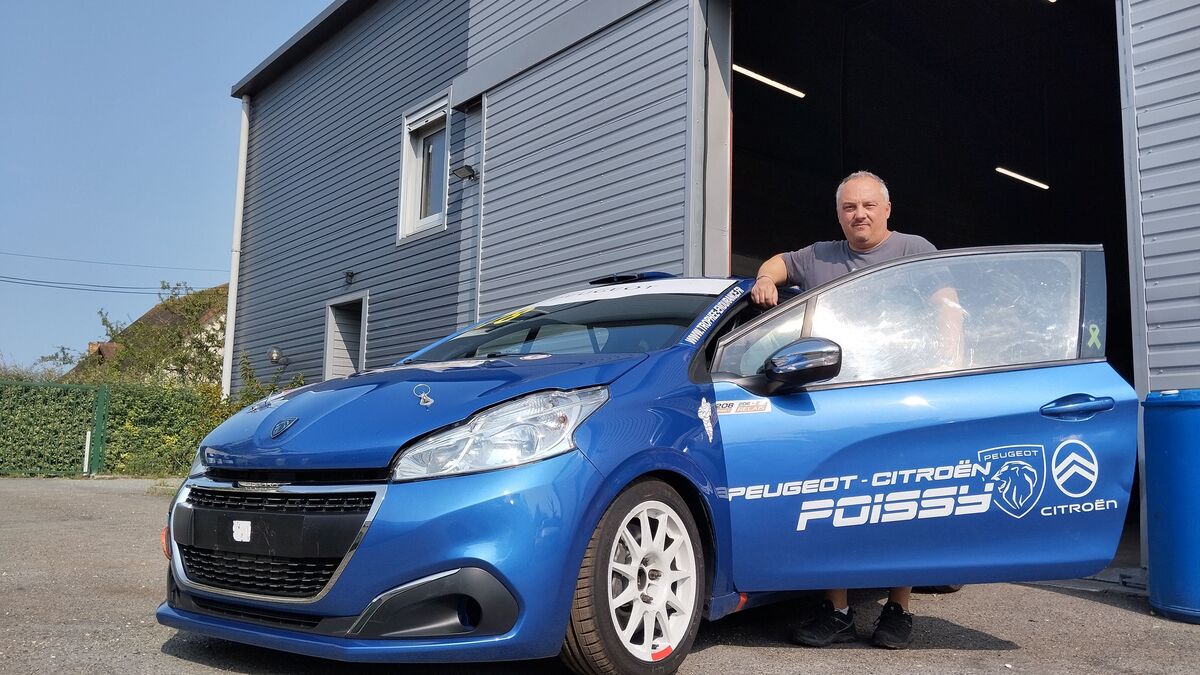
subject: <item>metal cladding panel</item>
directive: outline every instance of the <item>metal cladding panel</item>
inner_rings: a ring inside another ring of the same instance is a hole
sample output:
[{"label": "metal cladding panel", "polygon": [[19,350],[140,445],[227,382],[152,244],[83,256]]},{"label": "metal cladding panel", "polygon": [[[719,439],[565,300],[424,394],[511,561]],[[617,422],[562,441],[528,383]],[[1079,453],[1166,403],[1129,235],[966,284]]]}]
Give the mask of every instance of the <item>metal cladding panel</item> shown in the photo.
[{"label": "metal cladding panel", "polygon": [[[473,319],[478,230],[478,183],[449,177],[447,228],[396,242],[403,114],[446,91],[451,81],[466,69],[470,28],[469,3],[453,0],[392,0],[375,4],[252,97],[234,351],[235,357],[244,353],[260,379],[276,373],[265,354],[275,346],[289,359],[282,383],[301,373],[310,382],[322,379],[327,302],[369,289],[366,368],[384,366]],[[449,127],[450,167],[468,163],[478,166],[482,130],[479,111],[451,111]],[[235,366],[233,388],[241,387],[241,376]]]},{"label": "metal cladding panel", "polygon": [[580,4],[585,0],[471,0],[471,8],[469,66],[473,66]]},{"label": "metal cladding panel", "polygon": [[645,8],[487,93],[482,248],[480,279],[480,315],[486,318],[605,274],[635,270],[683,271],[685,209],[688,52],[688,3],[684,0],[663,0]]},{"label": "metal cladding panel", "polygon": [[1200,388],[1200,6],[1190,0],[1148,0],[1128,3],[1132,101],[1135,111],[1137,147],[1137,185],[1145,282],[1145,311],[1147,335],[1149,390]]}]

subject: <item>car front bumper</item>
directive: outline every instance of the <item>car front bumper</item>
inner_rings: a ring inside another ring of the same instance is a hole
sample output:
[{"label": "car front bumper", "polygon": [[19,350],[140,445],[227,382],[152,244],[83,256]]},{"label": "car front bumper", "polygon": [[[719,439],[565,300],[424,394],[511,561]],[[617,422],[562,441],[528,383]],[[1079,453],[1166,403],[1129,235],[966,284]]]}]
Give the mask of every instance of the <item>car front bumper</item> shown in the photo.
[{"label": "car front bumper", "polygon": [[[157,610],[157,619],[161,624],[214,637],[280,650],[346,661],[483,661],[541,658],[557,654],[563,638],[580,558],[592,527],[580,522],[600,483],[600,475],[581,453],[573,452],[529,465],[468,476],[375,486],[377,500],[363,533],[323,591],[308,598],[280,598],[216,588],[189,580],[182,564],[178,542],[172,541],[172,560],[167,599]],[[236,485],[200,480],[186,483],[175,504],[178,509],[191,487],[236,490]]]}]

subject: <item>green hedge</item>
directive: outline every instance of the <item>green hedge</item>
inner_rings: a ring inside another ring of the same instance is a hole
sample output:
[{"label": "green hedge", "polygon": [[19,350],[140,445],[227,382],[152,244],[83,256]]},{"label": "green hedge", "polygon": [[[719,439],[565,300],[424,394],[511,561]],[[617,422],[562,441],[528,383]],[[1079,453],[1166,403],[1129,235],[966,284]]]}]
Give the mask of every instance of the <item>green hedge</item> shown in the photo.
[{"label": "green hedge", "polygon": [[54,385],[38,383],[0,382],[0,473],[78,474],[83,472],[83,450],[87,433],[94,425],[94,403],[99,390],[93,387]]},{"label": "green hedge", "polygon": [[157,386],[120,385],[112,387],[107,423],[106,468],[109,472],[137,475],[181,475],[188,469],[201,439],[232,412],[222,401],[220,389],[215,387],[177,388]]},{"label": "green hedge", "polygon": [[[99,387],[34,383],[0,382],[0,473],[39,474],[81,474],[84,440],[98,413],[104,423],[106,442],[94,438],[92,452],[103,452],[103,467],[106,472],[147,476],[182,475],[189,467],[200,440],[242,404],[223,401],[219,387],[206,384],[191,388],[143,385],[108,385],[107,407]],[[97,396],[101,396],[100,410],[95,404]]]}]

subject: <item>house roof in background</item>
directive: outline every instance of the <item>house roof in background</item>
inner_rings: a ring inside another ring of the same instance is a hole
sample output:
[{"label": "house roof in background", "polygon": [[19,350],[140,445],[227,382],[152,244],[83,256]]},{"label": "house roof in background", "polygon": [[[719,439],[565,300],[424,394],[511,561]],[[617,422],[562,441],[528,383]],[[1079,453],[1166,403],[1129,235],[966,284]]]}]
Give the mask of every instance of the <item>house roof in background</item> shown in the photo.
[{"label": "house roof in background", "polygon": [[[225,313],[226,307],[224,295],[228,292],[229,283],[224,283],[217,286],[193,291],[191,295],[212,298],[211,305],[203,313],[200,318],[200,324],[208,324],[217,316]],[[186,319],[177,314],[169,309],[164,302],[159,302],[127,327],[131,327],[136,324],[170,326],[182,324]]]},{"label": "house roof in background", "polygon": [[[229,284],[225,283],[213,287],[193,291],[191,295],[205,298],[208,305],[200,316],[200,326],[208,327],[215,320],[224,315],[227,309],[226,302]],[[127,325],[120,333],[123,334],[134,326],[176,326],[184,323],[186,318],[174,312],[166,306],[165,301],[160,301],[136,320]],[[112,360],[125,345],[114,341],[93,341],[88,344],[86,356],[98,355],[101,360]],[[85,366],[84,360],[80,359],[64,376],[69,376],[82,372]]]}]

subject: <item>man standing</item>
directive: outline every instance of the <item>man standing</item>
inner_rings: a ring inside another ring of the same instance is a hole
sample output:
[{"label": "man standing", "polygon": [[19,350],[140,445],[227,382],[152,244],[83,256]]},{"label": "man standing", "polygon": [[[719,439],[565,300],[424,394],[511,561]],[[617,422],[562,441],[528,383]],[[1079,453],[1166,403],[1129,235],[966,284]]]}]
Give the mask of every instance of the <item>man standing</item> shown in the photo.
[{"label": "man standing", "polygon": [[[796,285],[807,290],[869,265],[911,255],[932,252],[937,249],[923,237],[890,231],[888,227],[891,205],[888,190],[883,180],[868,171],[857,171],[846,177],[836,190],[836,205],[845,240],[818,242],[799,250],[775,255],[760,266],[750,298],[757,304],[769,307],[778,304],[778,285]],[[847,589],[828,589],[819,612],[798,629],[792,638],[801,645],[817,647],[857,640],[853,612],[848,603]],[[871,643],[886,648],[903,649],[911,642],[912,615],[908,610],[911,588],[890,588],[888,601],[878,620]],[[953,294],[953,290],[946,288],[937,290],[934,296]]]},{"label": "man standing", "polygon": [[891,211],[888,189],[882,179],[867,171],[857,171],[846,177],[837,188],[836,199],[838,217],[846,240],[818,242],[799,250],[775,255],[761,265],[751,296],[752,300],[762,306],[774,306],[778,301],[777,287],[781,285],[797,285],[807,290],[869,265],[905,256],[931,252],[937,249],[923,237],[890,231],[887,224]]}]

